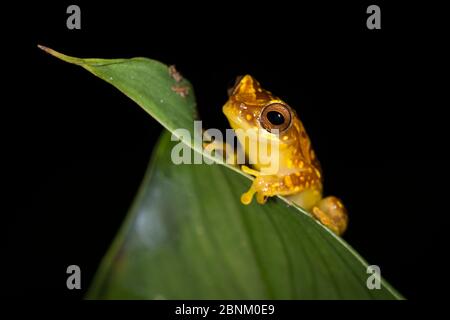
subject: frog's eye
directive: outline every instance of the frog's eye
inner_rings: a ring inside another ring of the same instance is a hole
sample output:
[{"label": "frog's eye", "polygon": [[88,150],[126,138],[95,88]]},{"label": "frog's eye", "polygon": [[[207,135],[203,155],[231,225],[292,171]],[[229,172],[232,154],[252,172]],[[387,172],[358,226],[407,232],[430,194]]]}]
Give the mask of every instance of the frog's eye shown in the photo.
[{"label": "frog's eye", "polygon": [[260,122],[263,128],[270,132],[275,129],[278,129],[280,133],[284,131],[290,126],[292,117],[290,108],[284,104],[278,103],[273,103],[266,106],[261,113]]}]

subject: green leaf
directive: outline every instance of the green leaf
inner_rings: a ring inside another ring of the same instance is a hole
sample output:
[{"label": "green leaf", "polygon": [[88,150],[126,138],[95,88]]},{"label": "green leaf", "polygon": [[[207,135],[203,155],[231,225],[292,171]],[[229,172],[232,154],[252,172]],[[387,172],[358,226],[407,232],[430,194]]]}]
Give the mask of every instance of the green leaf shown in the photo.
[{"label": "green leaf", "polygon": [[[103,261],[91,287],[88,298],[103,299],[129,298],[146,299],[403,299],[384,279],[380,290],[367,288],[367,263],[345,242],[315,220],[305,211],[281,197],[274,197],[264,206],[254,202],[247,207],[240,203],[240,196],[250,185],[250,178],[232,166],[222,165],[174,165],[170,157],[173,144],[167,131],[155,148],[153,158],[137,196],[124,224]],[[192,88],[185,79],[178,84],[170,77],[167,66],[153,60],[142,58],[106,60],[102,59],[80,59],[66,56],[47,48],[41,48],[64,61],[79,65],[116,87],[137,103],[171,132],[178,128],[185,128],[193,132],[195,101]],[[183,98],[170,88],[175,85],[189,86],[189,95]],[[185,143],[201,153],[201,148],[194,146],[192,140],[183,137]]]}]

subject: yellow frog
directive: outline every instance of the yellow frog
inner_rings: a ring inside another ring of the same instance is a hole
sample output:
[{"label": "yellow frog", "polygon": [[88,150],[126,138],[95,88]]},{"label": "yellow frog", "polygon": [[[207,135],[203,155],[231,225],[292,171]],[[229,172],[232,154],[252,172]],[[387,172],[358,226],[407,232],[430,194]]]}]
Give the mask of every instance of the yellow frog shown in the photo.
[{"label": "yellow frog", "polygon": [[[255,177],[250,189],[242,195],[241,202],[246,205],[251,203],[254,194],[260,204],[266,203],[267,197],[278,195],[285,196],[291,201],[311,212],[314,217],[337,234],[341,235],[346,229],[348,222],[346,210],[341,201],[333,196],[322,198],[322,174],[320,164],[315,155],[309,138],[302,123],[293,109],[280,99],[263,89],[257,81],[248,74],[237,79],[235,86],[229,90],[229,99],[223,107],[223,111],[233,129],[239,129],[246,130],[252,128],[263,129],[266,134],[277,140],[279,149],[279,161],[277,174],[264,174],[258,162],[251,168],[245,165],[241,166],[241,170]],[[247,157],[251,159],[255,157],[246,147],[246,143],[238,136],[239,140],[245,151]]]}]

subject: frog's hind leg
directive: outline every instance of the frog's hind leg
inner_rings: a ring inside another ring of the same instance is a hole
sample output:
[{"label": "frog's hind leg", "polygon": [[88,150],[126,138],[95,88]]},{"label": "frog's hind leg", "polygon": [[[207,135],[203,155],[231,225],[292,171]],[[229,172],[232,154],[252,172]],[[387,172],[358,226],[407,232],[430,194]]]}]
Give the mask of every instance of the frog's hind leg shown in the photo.
[{"label": "frog's hind leg", "polygon": [[320,200],[312,209],[313,216],[317,219],[323,224],[329,228],[338,235],[342,235],[346,229],[348,224],[348,220],[347,211],[341,201],[341,200],[334,196],[330,196]]}]

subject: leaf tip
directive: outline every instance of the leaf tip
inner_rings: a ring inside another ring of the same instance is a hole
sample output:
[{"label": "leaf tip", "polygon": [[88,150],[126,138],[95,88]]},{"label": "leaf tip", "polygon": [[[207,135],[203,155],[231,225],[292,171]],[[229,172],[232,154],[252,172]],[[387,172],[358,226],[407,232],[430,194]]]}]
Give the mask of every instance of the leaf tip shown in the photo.
[{"label": "leaf tip", "polygon": [[43,45],[37,44],[37,47],[42,50],[48,52],[50,49],[51,51],[51,49]]},{"label": "leaf tip", "polygon": [[47,53],[57,58],[66,62],[80,65],[83,64],[83,60],[81,59],[65,55],[50,48],[43,45],[37,44],[37,47]]},{"label": "leaf tip", "polygon": [[37,44],[37,47],[47,53],[53,56],[58,57],[62,55],[62,54],[50,48],[43,45]]}]

